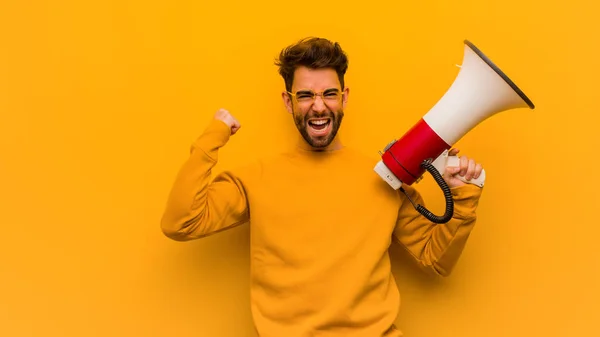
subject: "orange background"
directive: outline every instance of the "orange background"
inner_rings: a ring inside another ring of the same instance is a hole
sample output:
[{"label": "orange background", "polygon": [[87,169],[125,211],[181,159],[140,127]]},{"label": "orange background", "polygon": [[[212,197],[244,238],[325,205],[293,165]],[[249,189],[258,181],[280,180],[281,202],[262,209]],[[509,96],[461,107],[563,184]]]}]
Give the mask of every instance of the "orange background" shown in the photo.
[{"label": "orange background", "polygon": [[[351,58],[347,82],[352,91],[342,133],[346,143],[374,154],[407,130],[443,95],[456,76],[463,52],[463,38],[473,41],[533,99],[537,110],[511,110],[481,124],[456,145],[461,151],[483,163],[489,177],[479,210],[480,221],[452,277],[433,281],[416,271],[395,247],[391,250],[403,300],[398,324],[408,337],[494,336],[599,336],[600,300],[597,175],[598,123],[598,5],[581,0],[571,2],[543,1],[377,1],[367,3],[328,2],[140,1],[0,1],[0,183],[1,198],[0,335],[9,337],[34,336],[254,336],[248,305],[248,226],[243,226],[200,241],[185,243],[172,242],[161,234],[159,222],[170,186],[192,143],[219,107],[228,108],[244,126],[222,152],[217,170],[287,147],[297,133],[280,99],[283,83],[272,62],[281,48],[309,34],[339,40]],[[418,186],[433,210],[441,210],[443,196],[428,176]]]}]

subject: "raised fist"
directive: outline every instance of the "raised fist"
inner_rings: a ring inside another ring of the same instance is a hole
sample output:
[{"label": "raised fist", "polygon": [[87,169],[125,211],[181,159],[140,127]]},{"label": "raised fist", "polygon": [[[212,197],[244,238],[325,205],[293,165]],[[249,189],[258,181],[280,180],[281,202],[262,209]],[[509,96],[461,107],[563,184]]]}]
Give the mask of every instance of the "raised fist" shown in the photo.
[{"label": "raised fist", "polygon": [[220,109],[216,112],[215,117],[215,119],[220,120],[230,127],[231,133],[231,135],[234,135],[241,127],[241,126],[238,120],[231,115],[230,112],[225,109]]}]

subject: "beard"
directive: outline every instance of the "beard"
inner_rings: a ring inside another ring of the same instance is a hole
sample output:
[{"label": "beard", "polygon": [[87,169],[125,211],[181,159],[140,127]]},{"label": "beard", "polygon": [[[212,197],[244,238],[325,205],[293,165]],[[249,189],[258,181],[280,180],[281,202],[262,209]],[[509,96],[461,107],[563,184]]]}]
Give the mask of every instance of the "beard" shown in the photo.
[{"label": "beard", "polygon": [[[305,115],[295,114],[294,117],[295,125],[302,136],[307,143],[314,148],[323,149],[330,145],[335,138],[341,125],[345,113],[341,109],[334,113],[330,111],[323,113],[309,114]],[[310,128],[308,120],[312,118],[329,118],[330,120],[327,128],[330,128],[328,133],[324,135],[316,136],[311,135],[308,128]]]}]

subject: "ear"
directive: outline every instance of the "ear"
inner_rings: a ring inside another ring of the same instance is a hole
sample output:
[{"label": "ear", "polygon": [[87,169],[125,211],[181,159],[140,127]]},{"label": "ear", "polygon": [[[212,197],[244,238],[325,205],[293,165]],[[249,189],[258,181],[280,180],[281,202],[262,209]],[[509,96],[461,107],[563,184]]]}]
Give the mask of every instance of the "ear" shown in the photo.
[{"label": "ear", "polygon": [[344,91],[343,92],[343,102],[342,100],[343,107],[345,110],[348,99],[350,90],[349,87],[345,87]]},{"label": "ear", "polygon": [[287,110],[291,115],[293,112],[292,101],[289,95],[286,91],[283,91],[282,94],[282,99]]}]

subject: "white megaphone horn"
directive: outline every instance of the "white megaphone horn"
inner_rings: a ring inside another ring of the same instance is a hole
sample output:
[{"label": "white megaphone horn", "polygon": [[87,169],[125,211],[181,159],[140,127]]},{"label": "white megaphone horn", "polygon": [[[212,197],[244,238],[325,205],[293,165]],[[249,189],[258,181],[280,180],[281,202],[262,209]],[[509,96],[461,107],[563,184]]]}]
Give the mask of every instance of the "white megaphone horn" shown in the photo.
[{"label": "white megaphone horn", "polygon": [[[442,174],[447,166],[458,166],[459,158],[455,156],[448,156],[448,150],[468,132],[486,119],[502,111],[519,108],[527,108],[534,109],[534,104],[517,85],[471,42],[465,39],[463,62],[459,73],[450,88],[431,110],[420,119],[403,137],[388,144],[381,155],[382,159],[375,166],[374,171],[393,188],[405,192],[401,185],[410,185],[421,179],[426,170],[430,173],[444,192],[446,200],[446,213],[442,216],[435,215],[421,205],[413,204],[418,211],[434,223],[447,223],[453,216],[454,206],[450,189],[443,179]],[[482,187],[485,180],[485,170],[479,178],[467,181],[464,177],[458,176],[463,181]]]}]

